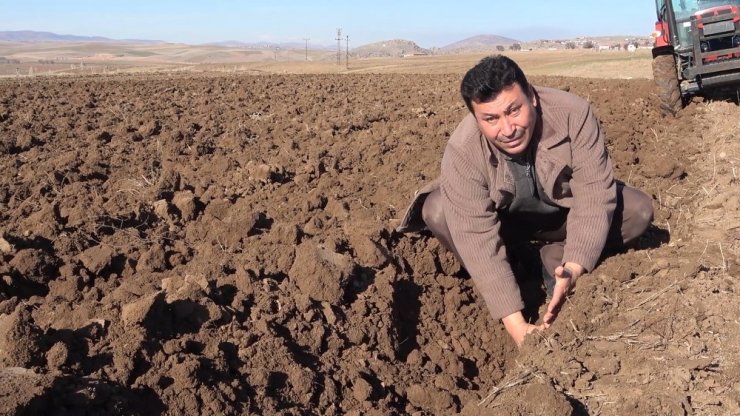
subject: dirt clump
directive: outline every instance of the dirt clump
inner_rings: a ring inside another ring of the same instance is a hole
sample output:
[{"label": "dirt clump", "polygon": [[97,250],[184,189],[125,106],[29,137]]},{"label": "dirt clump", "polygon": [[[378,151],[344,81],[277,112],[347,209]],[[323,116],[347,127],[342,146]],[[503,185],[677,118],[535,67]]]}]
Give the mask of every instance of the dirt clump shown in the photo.
[{"label": "dirt clump", "polygon": [[34,323],[30,308],[19,306],[12,313],[0,316],[0,360],[0,364],[4,367],[28,367],[40,365],[43,361],[42,330]]}]

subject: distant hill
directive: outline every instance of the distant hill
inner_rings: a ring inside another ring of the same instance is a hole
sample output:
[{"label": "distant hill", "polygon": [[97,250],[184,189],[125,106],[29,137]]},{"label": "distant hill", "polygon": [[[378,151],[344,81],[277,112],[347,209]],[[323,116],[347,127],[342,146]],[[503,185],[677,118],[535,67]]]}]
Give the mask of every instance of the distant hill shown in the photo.
[{"label": "distant hill", "polygon": [[[30,62],[75,60],[117,62],[143,62],[197,64],[237,63],[242,62],[303,60],[319,61],[336,59],[336,43],[323,44],[308,42],[308,53],[303,52],[307,42],[245,42],[233,40],[221,42],[195,45],[182,43],[171,43],[154,40],[119,40],[98,36],[63,35],[47,32],[27,31],[0,31],[0,56],[7,61]],[[349,50],[353,58],[389,58],[416,55],[483,53],[496,53],[497,47],[508,49],[515,43],[521,43],[523,49],[565,49],[566,42],[572,42],[580,49],[587,40],[600,46],[625,45],[630,42],[649,47],[651,43],[650,38],[625,36],[580,37],[569,40],[550,40],[544,39],[522,43],[514,39],[492,35],[481,35],[472,37],[438,48],[424,49],[411,40],[395,39],[362,45]],[[345,52],[346,42],[341,42],[341,53]]]},{"label": "distant hill", "polygon": [[150,44],[165,43],[157,40],[142,40],[128,39],[120,40],[97,36],[92,36],[62,35],[50,32],[30,31],[0,31],[0,41],[15,42],[27,42],[31,43],[52,42],[125,42]]},{"label": "distant hill", "polygon": [[412,55],[430,55],[432,51],[419,47],[415,42],[401,39],[393,39],[395,40],[390,40],[373,43],[360,46],[351,50],[352,55],[363,58],[372,57],[400,57]]},{"label": "distant hill", "polygon": [[451,54],[456,53],[463,53],[489,51],[495,51],[497,46],[504,46],[505,48],[515,43],[520,43],[520,41],[505,37],[494,35],[478,35],[447,45],[437,50],[438,53],[447,53]]}]

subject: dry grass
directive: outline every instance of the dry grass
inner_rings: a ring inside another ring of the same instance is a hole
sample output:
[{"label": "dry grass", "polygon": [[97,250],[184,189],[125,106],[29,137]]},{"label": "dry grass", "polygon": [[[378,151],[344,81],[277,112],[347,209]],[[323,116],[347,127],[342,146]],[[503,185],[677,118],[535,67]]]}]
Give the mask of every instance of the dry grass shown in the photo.
[{"label": "dry grass", "polygon": [[[227,72],[304,74],[327,73],[419,73],[424,74],[463,73],[487,54],[441,55],[400,58],[384,58],[350,59],[348,65],[343,54],[341,64],[337,65],[335,52],[309,49],[307,57],[304,50],[257,50],[200,45],[164,44],[145,45],[125,44],[4,44],[0,45],[0,56],[21,60],[22,64],[0,64],[0,76],[24,77],[41,75],[90,74],[107,74],[121,72],[197,72],[214,71]],[[555,75],[597,78],[651,78],[649,49],[645,48],[633,53],[622,51],[568,50],[544,50],[505,52],[520,64],[527,73],[534,75]],[[54,64],[40,64],[39,60],[54,61]]]},{"label": "dry grass", "polygon": [[[632,53],[627,52],[565,51],[549,51],[509,52],[505,54],[516,60],[529,75],[554,75],[596,78],[651,78],[651,57],[648,49]],[[468,54],[466,55],[443,55],[400,58],[374,58],[350,60],[349,65],[342,61],[342,65],[337,65],[335,61],[308,62],[304,61],[283,62],[275,61],[241,64],[248,69],[270,73],[408,73],[434,74],[449,73],[463,73],[487,54]]]}]

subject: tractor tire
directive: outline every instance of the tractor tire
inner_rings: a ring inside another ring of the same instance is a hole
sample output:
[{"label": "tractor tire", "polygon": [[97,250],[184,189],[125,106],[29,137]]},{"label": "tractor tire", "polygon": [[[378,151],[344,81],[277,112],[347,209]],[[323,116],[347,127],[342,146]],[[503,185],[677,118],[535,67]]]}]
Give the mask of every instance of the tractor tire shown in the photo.
[{"label": "tractor tire", "polygon": [[675,116],[683,107],[683,99],[680,88],[675,57],[673,54],[662,54],[654,57],[652,65],[654,79],[657,89],[658,97],[660,101],[660,110],[663,115]]}]

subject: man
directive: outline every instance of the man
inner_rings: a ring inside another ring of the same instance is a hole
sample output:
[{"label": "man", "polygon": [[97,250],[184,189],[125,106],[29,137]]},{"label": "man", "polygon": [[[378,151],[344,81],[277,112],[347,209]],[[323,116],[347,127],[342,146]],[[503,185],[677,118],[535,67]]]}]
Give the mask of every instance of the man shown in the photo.
[{"label": "man", "polygon": [[[494,318],[499,319],[519,347],[528,333],[549,327],[555,319],[567,296],[580,276],[594,269],[604,250],[619,247],[636,239],[647,229],[653,214],[651,199],[640,191],[616,182],[599,123],[585,100],[564,91],[530,85],[522,71],[515,62],[504,56],[486,57],[466,73],[461,85],[461,93],[470,113],[458,126],[448,142],[442,159],[441,178],[418,192],[399,228],[399,232],[428,227],[446,248],[452,251],[471,276]],[[527,322],[522,314],[523,302],[511,265],[511,248],[532,240],[538,240],[546,243],[540,250],[545,285],[551,298],[541,324],[537,325]]]}]

